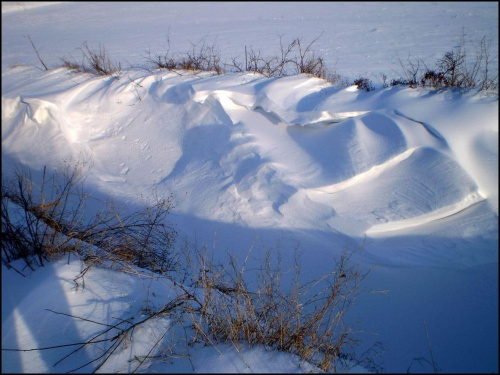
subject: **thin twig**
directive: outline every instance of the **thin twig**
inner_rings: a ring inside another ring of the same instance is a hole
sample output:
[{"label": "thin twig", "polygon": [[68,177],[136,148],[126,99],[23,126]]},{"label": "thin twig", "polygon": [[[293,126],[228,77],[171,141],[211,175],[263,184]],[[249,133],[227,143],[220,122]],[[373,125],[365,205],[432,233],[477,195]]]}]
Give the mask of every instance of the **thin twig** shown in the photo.
[{"label": "thin twig", "polygon": [[45,309],[55,314],[63,315],[77,319],[78,319],[90,322],[96,324],[119,329],[123,331],[124,331],[123,329],[119,328],[115,325],[111,325],[95,321],[89,319],[76,316],[60,312],[57,312],[49,309]]},{"label": "thin twig", "polygon": [[438,373],[438,370],[437,365],[434,359],[433,351],[432,349],[431,342],[428,330],[426,326],[426,323],[424,319],[423,325],[424,323],[424,328],[426,332],[428,343],[429,350],[430,352],[431,362],[433,367],[434,373]]},{"label": "thin twig", "polygon": [[27,37],[31,44],[39,60],[47,72],[49,69],[43,61],[40,56],[38,51],[35,46],[32,40],[29,35]]}]

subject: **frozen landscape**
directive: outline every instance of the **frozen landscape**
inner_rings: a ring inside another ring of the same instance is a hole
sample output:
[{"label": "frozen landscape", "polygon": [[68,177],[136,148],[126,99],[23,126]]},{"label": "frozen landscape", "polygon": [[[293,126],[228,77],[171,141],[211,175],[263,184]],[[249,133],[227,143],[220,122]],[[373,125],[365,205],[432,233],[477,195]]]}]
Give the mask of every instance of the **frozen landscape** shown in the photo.
[{"label": "frozen landscape", "polygon": [[[2,2],[2,175],[9,176],[17,165],[26,166],[37,176],[60,167],[62,162],[86,161],[91,165],[84,188],[95,197],[112,200],[118,208],[131,212],[145,201],[173,196],[176,205],[166,219],[178,233],[175,249],[186,243],[209,246],[217,259],[224,260],[229,252],[239,259],[264,257],[267,248],[279,248],[285,266],[293,265],[295,248],[301,255],[301,276],[306,282],[329,272],[344,247],[364,250],[354,258],[368,274],[360,289],[376,293],[361,293],[344,321],[356,324],[357,353],[373,352],[375,342],[384,348],[373,358],[378,367],[355,366],[349,371],[477,373],[498,372],[498,92],[389,85],[389,81],[404,76],[402,64],[410,54],[431,65],[458,44],[464,32],[471,44],[485,36],[491,40],[491,74],[498,74],[498,2],[376,3],[295,2],[285,3],[88,3]],[[58,363],[73,347],[26,351],[5,350],[43,348],[81,342],[103,331],[96,321],[107,324],[139,314],[146,308],[158,309],[171,297],[173,286],[168,279],[146,277],[147,272],[123,273],[100,267],[91,267],[85,277],[85,288],[74,288],[84,263],[73,254],[31,271],[19,259],[8,267],[2,257],[2,372],[68,372],[100,355],[94,346]],[[230,343],[188,346],[189,357],[162,354],[143,363],[136,358],[172,346],[172,338],[162,336],[174,319],[161,317],[149,320],[97,370],[104,372],[247,372],[317,372],[318,368],[289,353]],[[245,45],[272,57],[280,53],[280,35],[284,44],[301,37],[305,45],[321,35],[312,48],[347,84],[333,83],[304,73],[272,78],[251,71],[197,72],[144,69],[148,51],[162,53],[168,36],[170,52],[183,53],[204,37],[219,48],[223,61],[245,60]],[[90,46],[104,45],[112,60],[120,62],[121,70],[113,75],[98,76],[61,67],[61,59],[81,60],[81,46],[85,41]],[[372,81],[374,90],[364,91],[352,83],[362,76]],[[94,362],[76,372],[92,372],[100,362]],[[43,68],[34,48],[50,71]]]}]

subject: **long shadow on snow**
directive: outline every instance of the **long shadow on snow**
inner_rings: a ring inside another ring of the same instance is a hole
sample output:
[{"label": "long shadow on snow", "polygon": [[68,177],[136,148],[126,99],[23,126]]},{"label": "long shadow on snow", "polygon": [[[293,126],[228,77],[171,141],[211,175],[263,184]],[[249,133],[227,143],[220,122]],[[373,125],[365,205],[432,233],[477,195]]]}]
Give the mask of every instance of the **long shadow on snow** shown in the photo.
[{"label": "long shadow on snow", "polygon": [[[14,349],[34,349],[32,348],[19,347],[19,342],[29,335],[35,343],[34,348],[42,348],[57,345],[63,345],[81,342],[89,337],[83,337],[73,318],[57,315],[47,309],[66,314],[78,313],[73,310],[68,300],[62,296],[70,293],[71,286],[60,282],[51,263],[46,262],[45,266],[38,269],[31,275],[25,278],[15,274],[19,279],[17,284],[22,285],[35,279],[36,284],[30,294],[7,292],[2,294],[2,347]],[[76,347],[67,347],[33,352],[34,357],[44,362],[49,372],[67,372],[91,360],[86,351],[82,350],[75,354],[69,359],[62,362],[54,368],[55,363],[66,355],[73,351]],[[26,354],[13,351],[2,351],[2,372],[27,372],[22,363],[28,360]],[[42,305],[34,304],[33,301],[43,301]],[[3,272],[16,272],[12,270]],[[14,290],[19,285],[14,285]],[[9,296],[7,301],[5,294]]]},{"label": "long shadow on snow", "polygon": [[[5,281],[9,272],[9,280],[19,280],[9,288],[16,290],[19,286],[19,292],[2,292],[2,348],[19,349],[30,349],[81,343],[106,329],[96,324],[84,334],[76,322],[80,320],[67,316],[59,315],[46,310],[49,309],[59,313],[77,316],[95,321],[92,315],[84,315],[78,307],[77,302],[71,302],[71,297],[77,293],[87,293],[88,289],[73,293],[75,284],[57,275],[52,263],[46,261],[44,267],[40,267],[24,278],[14,270],[2,269],[2,286],[6,287]],[[29,352],[46,365],[49,372],[61,373],[70,371],[96,358],[102,353],[93,349],[89,352],[81,350],[67,358],[55,367],[55,363],[79,347],[71,346],[60,348]],[[114,198],[99,191],[97,187],[86,184],[84,190],[97,200],[89,202],[89,207],[85,211],[85,217],[89,220],[103,207],[97,202],[111,200],[116,201],[118,210],[124,213],[133,213],[145,207],[138,205],[131,205],[126,201],[119,202]],[[104,299],[94,294],[95,298],[86,300],[86,304],[95,303],[95,310],[109,311],[101,315],[111,317],[114,323],[139,315],[143,305],[141,300],[133,311],[110,311],[109,302],[124,301],[124,297],[120,296],[113,299]],[[2,372],[8,373],[29,371],[23,367],[23,362],[29,361],[26,353],[11,351],[2,351]],[[14,167],[20,164],[11,155],[2,154],[2,177],[10,178]],[[128,283],[124,286],[135,292],[145,289],[138,278],[133,278],[133,285]],[[42,180],[42,170],[30,168],[31,178],[38,183]],[[18,346],[27,334],[35,344],[29,348]],[[98,361],[77,371],[87,373],[96,368]],[[25,270],[18,267],[22,262],[15,267],[25,274],[29,273]],[[73,257],[70,264],[81,261]],[[61,296],[70,295],[70,300]],[[34,371],[42,371],[40,367]],[[111,331],[111,337],[116,331]],[[31,290],[27,295],[26,289]],[[51,169],[47,168],[49,175]],[[72,277],[78,277],[77,273]]]},{"label": "long shadow on snow", "polygon": [[327,100],[332,96],[343,90],[343,88],[339,87],[332,86],[330,87],[326,87],[320,90],[307,95],[302,98],[297,102],[296,109],[297,112],[307,112],[316,110]]},{"label": "long shadow on snow", "polygon": [[[385,343],[389,351],[386,371],[400,372],[407,368],[412,358],[428,350],[426,338],[419,340],[408,340],[408,326],[414,327],[417,335],[419,327],[415,327],[422,319],[426,319],[434,343],[440,342],[440,348],[453,348],[452,353],[440,353],[439,364],[447,371],[478,370],[467,365],[472,353],[476,363],[483,363],[486,373],[498,364],[498,309],[493,298],[498,295],[498,271],[496,271],[496,283],[491,273],[475,272],[481,268],[481,256],[485,268],[487,262],[498,265],[498,232],[494,232],[494,224],[485,235],[452,238],[424,235],[408,235],[387,239],[367,238],[364,258],[354,258],[366,269],[378,263],[380,267],[373,269],[363,284],[363,290],[375,290],[390,289],[386,295],[370,294],[361,298],[359,307],[353,309],[354,318],[348,317],[348,321],[357,318],[364,329],[379,333],[379,337],[361,334],[366,348],[373,341],[379,340]],[[257,265],[267,249],[280,249],[282,254],[282,270],[288,270],[294,261],[294,252],[297,247],[302,257],[301,275],[308,281],[332,270],[335,258],[345,245],[352,249],[364,242],[362,238],[353,238],[337,232],[280,228],[252,228],[230,223],[209,220],[174,212],[168,218],[180,233],[178,244],[185,238],[194,246],[207,245],[209,249],[214,249],[215,260],[227,261],[227,253],[233,254],[241,264],[248,254],[250,263]],[[432,285],[432,299],[412,292],[411,288],[428,279],[425,270],[433,270],[439,281]],[[470,272],[463,264],[451,262],[452,257],[470,253]],[[459,281],[462,286],[468,285],[479,286],[459,290],[450,297],[449,290]],[[133,213],[139,206],[115,199],[117,207],[124,206]],[[427,249],[426,260],[419,265],[415,261],[420,258],[419,252]],[[452,322],[442,314],[451,309],[455,312]],[[31,331],[35,333],[41,324],[32,322]],[[416,270],[411,278],[407,283],[408,270]],[[469,345],[478,341],[486,343],[477,347]],[[486,293],[485,298],[478,298],[478,292]],[[408,252],[412,252],[413,261],[409,262]],[[408,305],[404,303],[409,297],[413,303]],[[75,326],[70,324],[70,331],[76,332]],[[453,225],[454,216],[446,219]],[[492,329],[483,330],[486,324]],[[78,316],[78,309],[72,312]],[[6,316],[3,310],[3,323]],[[442,273],[438,270],[450,270]],[[412,306],[418,306],[417,312]],[[383,254],[388,249],[392,252]],[[487,284],[488,288],[481,288]]]},{"label": "long shadow on snow", "polygon": [[[462,368],[472,372],[475,368],[470,362],[470,342],[485,343],[472,349],[483,370],[492,371],[498,363],[498,339],[497,335],[498,323],[498,281],[497,260],[498,238],[491,227],[491,239],[479,235],[465,239],[458,237],[430,237],[426,235],[402,235],[389,238],[367,238],[364,256],[354,257],[353,262],[361,262],[362,271],[377,265],[363,282],[360,289],[364,291],[376,291],[387,290],[387,293],[362,293],[350,313],[345,316],[345,323],[352,324],[358,323],[356,336],[362,341],[357,351],[359,355],[370,348],[375,341],[381,341],[387,350],[382,357],[385,372],[404,372],[413,359],[421,353],[428,353],[428,343],[421,322],[426,321],[434,345],[439,346],[439,353],[433,345],[439,365],[448,372],[458,371]],[[301,275],[304,282],[317,278],[334,269],[334,261],[344,246],[354,249],[363,242],[363,238],[351,238],[340,233],[311,230],[297,230],[282,228],[252,228],[197,218],[189,215],[173,214],[175,221],[182,229],[180,234],[199,247],[205,243],[209,250],[214,249],[214,259],[227,264],[228,253],[234,255],[241,266],[248,254],[249,260],[245,269],[257,267],[267,249],[280,249],[282,256],[282,270],[289,270],[293,265],[295,251],[297,247],[302,260]],[[470,254],[470,266],[463,263],[463,254]],[[451,226],[456,218],[448,218]],[[287,285],[284,277],[281,285]],[[457,366],[457,352],[460,358]]]}]

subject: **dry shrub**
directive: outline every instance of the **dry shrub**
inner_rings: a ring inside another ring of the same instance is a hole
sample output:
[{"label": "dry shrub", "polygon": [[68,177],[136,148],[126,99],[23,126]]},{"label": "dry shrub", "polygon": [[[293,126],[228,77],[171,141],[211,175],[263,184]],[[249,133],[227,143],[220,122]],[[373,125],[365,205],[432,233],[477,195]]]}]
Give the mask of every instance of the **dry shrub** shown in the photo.
[{"label": "dry shrub", "polygon": [[295,63],[297,67],[297,73],[301,73],[310,74],[319,78],[325,78],[326,74],[326,68],[324,64],[323,58],[317,57],[315,53],[312,49],[312,45],[322,36],[323,31],[319,36],[312,41],[304,48],[302,46],[302,38],[295,38],[295,43],[297,47],[299,52],[299,56],[295,59]]},{"label": "dry shrub", "polygon": [[[450,88],[468,89],[472,88],[476,88],[480,90],[496,90],[498,86],[498,73],[492,74],[491,69],[492,59],[490,50],[491,46],[491,42],[485,36],[474,43],[474,51],[471,50],[466,41],[467,34],[463,32],[456,46],[442,55],[435,63],[433,68],[427,66],[423,60],[409,57],[405,63],[398,57],[400,65],[403,71],[404,79],[393,80],[390,85],[394,86],[400,84],[408,85],[413,88],[417,87],[419,84],[423,87],[430,87],[435,89]],[[421,67],[424,67],[422,74]]]},{"label": "dry shrub", "polygon": [[[201,297],[193,297],[194,303],[186,305],[194,332],[194,339],[210,344],[214,342],[230,342],[236,346],[243,341],[250,346],[263,345],[269,348],[295,354],[308,361],[317,365],[324,371],[337,371],[339,365],[346,366],[346,359],[354,360],[355,356],[353,349],[359,343],[352,326],[347,325],[344,319],[360,292],[359,285],[368,274],[361,271],[360,265],[353,262],[353,256],[364,247],[352,252],[345,247],[338,259],[334,261],[332,270],[312,281],[300,283],[301,265],[296,252],[292,269],[285,271],[281,269],[281,256],[279,251],[269,250],[256,269],[246,270],[247,257],[241,266],[231,254],[226,265],[216,264],[206,246],[199,250],[195,250],[188,260],[193,270],[192,276],[195,287],[200,291]],[[251,288],[249,280],[253,280]]]},{"label": "dry shrub", "polygon": [[82,46],[78,48],[82,54],[82,60],[80,64],[74,60],[72,61],[67,58],[61,58],[61,66],[67,69],[79,72],[91,73],[91,74],[103,76],[112,76],[121,72],[121,62],[116,63],[112,62],[110,57],[104,45],[98,44],[97,48],[93,48],[89,47],[87,42],[84,42]]},{"label": "dry shrub", "polygon": [[232,67],[241,72],[248,71],[261,74],[267,77],[280,77],[292,74],[309,74],[319,78],[326,78],[328,71],[325,65],[322,57],[318,57],[312,49],[313,44],[324,34],[322,33],[304,48],[302,42],[302,38],[294,38],[286,47],[283,43],[283,35],[279,36],[280,53],[276,56],[270,57],[263,57],[260,51],[250,46],[248,50],[245,45],[245,66],[238,62],[236,58],[232,58]]},{"label": "dry shrub", "polygon": [[361,77],[354,81],[354,85],[356,85],[358,89],[366,92],[372,91],[375,89],[373,85],[371,80],[365,77]]},{"label": "dry shrub", "polygon": [[[155,270],[168,270],[173,268],[174,262],[172,251],[177,232],[167,225],[165,219],[174,206],[173,197],[159,200],[131,214],[121,214],[112,203],[93,200],[81,187],[85,177],[87,165],[84,161],[74,165],[66,164],[49,176],[45,167],[40,180],[34,178],[27,167],[18,167],[11,178],[7,180],[2,174],[2,262],[7,264],[16,259],[23,259],[28,267],[34,269],[38,266],[43,266],[45,261],[52,257],[75,251],[85,258],[91,256],[115,262],[124,262]],[[92,216],[87,215],[87,207],[91,201],[103,208]]]},{"label": "dry shrub", "polygon": [[61,63],[63,68],[65,68],[69,70],[73,70],[79,72],[84,72],[85,70],[85,68],[77,62],[68,60],[69,59],[61,59]]},{"label": "dry shrub", "polygon": [[157,54],[152,58],[150,50],[148,53],[147,61],[155,69],[179,70],[198,71],[213,71],[219,74],[224,73],[223,65],[221,61],[221,56],[215,40],[210,44],[207,42],[206,38],[203,38],[196,43],[190,42],[192,48],[181,57],[175,57],[170,55],[170,38],[168,32],[167,37],[167,42],[166,51],[161,54]]},{"label": "dry shrub", "polygon": [[[326,371],[344,370],[351,365],[371,362],[372,358],[357,359],[354,349],[359,341],[353,327],[346,323],[345,317],[361,292],[360,285],[369,272],[362,271],[354,255],[363,251],[364,245],[352,251],[346,247],[332,263],[331,271],[311,281],[301,282],[301,262],[296,249],[292,267],[283,271],[280,249],[268,250],[256,266],[248,267],[250,250],[242,264],[231,253],[226,264],[216,263],[205,245],[200,249],[187,246],[179,250],[184,256],[185,274],[184,278],[174,278],[173,266],[175,258],[171,251],[176,233],[164,224],[164,219],[173,206],[171,200],[163,200],[131,215],[121,215],[110,205],[85,221],[85,207],[89,197],[78,187],[84,178],[84,163],[75,167],[68,167],[48,178],[45,169],[38,185],[27,168],[20,168],[11,180],[2,184],[2,262],[7,263],[15,259],[24,259],[28,267],[42,266],[47,259],[70,252],[78,252],[86,265],[74,281],[77,287],[85,287],[85,275],[92,265],[117,265],[119,269],[129,268],[133,264],[159,272],[169,280],[169,287],[175,291],[175,297],[158,309],[150,310],[147,316],[125,326],[121,319],[114,324],[104,324],[120,332],[113,337],[101,340],[109,344],[103,355],[77,367],[79,369],[99,360],[98,368],[103,365],[126,336],[132,341],[132,330],[147,321],[163,314],[175,314],[179,318],[167,331],[158,333],[162,338],[179,323],[185,333],[185,342],[180,343],[181,350],[196,342],[214,345],[218,342],[230,342],[237,348],[242,341],[250,346],[262,345],[269,349],[292,353]],[[81,347],[95,344],[94,340],[99,335],[83,343]],[[149,355],[141,359],[139,366],[151,359]],[[184,326],[187,317],[189,327]],[[161,339],[153,345],[159,346]]]},{"label": "dry shrub", "polygon": [[84,59],[88,65],[84,65],[87,70],[89,70],[98,75],[112,75],[122,70],[119,62],[116,66],[116,64],[112,62],[104,46],[100,44],[98,45],[97,49],[91,49],[85,41],[83,45],[80,49],[83,55]]}]

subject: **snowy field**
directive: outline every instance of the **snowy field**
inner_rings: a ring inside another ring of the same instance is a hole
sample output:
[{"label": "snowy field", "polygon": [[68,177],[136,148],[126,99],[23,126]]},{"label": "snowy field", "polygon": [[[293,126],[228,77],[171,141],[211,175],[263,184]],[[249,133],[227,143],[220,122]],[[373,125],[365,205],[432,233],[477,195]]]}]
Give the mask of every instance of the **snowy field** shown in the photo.
[{"label": "snowy field", "polygon": [[[498,94],[382,85],[381,73],[392,79],[402,75],[398,56],[404,59],[410,54],[432,63],[454,47],[464,30],[471,39],[491,38],[492,68],[498,69],[498,2],[379,3],[336,2],[244,3],[92,3],[2,2],[2,172],[7,175],[19,163],[37,172],[58,167],[62,161],[88,158],[93,167],[85,183],[91,193],[131,210],[145,198],[175,196],[176,206],[168,221],[179,231],[179,239],[213,246],[217,256],[224,260],[227,252],[244,257],[251,247],[255,258],[263,255],[266,248],[279,247],[285,262],[291,262],[296,247],[302,255],[302,277],[309,280],[328,272],[342,248],[365,245],[362,267],[371,269],[362,289],[387,292],[361,295],[347,320],[359,323],[360,354],[379,341],[385,350],[376,360],[383,372],[432,372],[429,338],[434,359],[442,373],[498,372]],[[73,280],[82,268],[76,257],[69,263],[63,259],[23,276],[2,265],[2,348],[30,349],[79,342],[99,331],[95,324],[51,313],[47,308],[104,323],[113,317],[126,317],[144,308],[146,301],[157,306],[169,296],[164,282],[97,268],[89,270],[85,289],[75,292]],[[313,47],[337,73],[352,81],[361,76],[371,78],[377,90],[365,92],[354,86],[340,86],[303,74],[271,79],[251,72],[218,74],[142,70],[147,50],[161,51],[169,34],[171,51],[184,52],[203,37],[216,42],[224,58],[243,57],[245,45],[261,50],[264,55],[279,55],[279,34],[286,43],[299,36],[310,42],[323,32]],[[305,372],[318,370],[286,353],[218,344],[217,348],[193,346],[190,361],[184,358],[154,362],[149,372]],[[63,372],[89,361],[95,353],[81,351],[73,360],[53,365],[71,350],[63,348],[45,351],[2,351],[2,372]],[[62,58],[80,58],[79,48],[85,40],[90,45],[104,44],[112,59],[121,62],[122,72],[114,77],[71,72],[59,66]],[[166,318],[143,328],[129,347],[121,348],[100,372],[132,372],[137,364],[130,359],[147,353],[149,339],[170,324]],[[26,35],[30,36],[50,70],[44,71]],[[144,296],[152,290],[156,298]],[[91,371],[94,364],[79,371]]]}]

